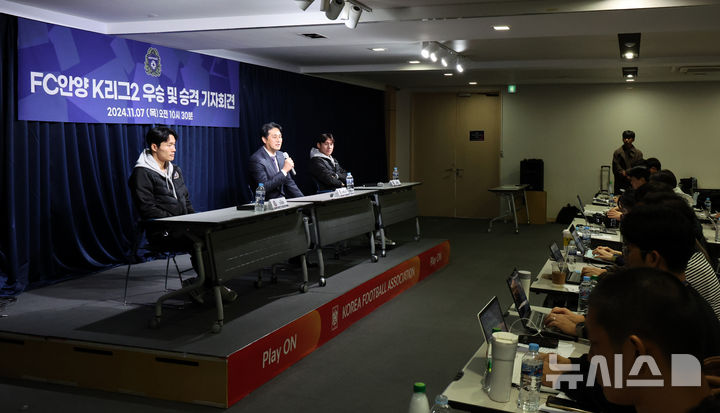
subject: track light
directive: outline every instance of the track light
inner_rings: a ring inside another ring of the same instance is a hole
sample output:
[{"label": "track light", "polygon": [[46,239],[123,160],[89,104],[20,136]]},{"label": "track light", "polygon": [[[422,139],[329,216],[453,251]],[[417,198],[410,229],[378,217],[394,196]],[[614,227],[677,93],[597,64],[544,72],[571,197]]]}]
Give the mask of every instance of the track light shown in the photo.
[{"label": "track light", "polygon": [[431,42],[423,42],[422,45],[421,52],[421,56],[427,60],[430,56],[430,52],[433,45]]},{"label": "track light", "polygon": [[441,43],[433,41],[429,41],[427,42],[423,42],[420,54],[423,58],[428,59],[428,58],[433,62],[437,62],[439,59],[442,67],[447,67],[454,63],[455,69],[458,73],[464,73],[465,67],[462,56],[457,53],[456,51]]},{"label": "track light", "polygon": [[331,0],[328,6],[328,8],[325,12],[327,18],[331,20],[336,20],[345,6],[344,0]]},{"label": "track light", "polygon": [[295,0],[295,2],[298,6],[298,7],[304,11],[312,4],[314,0]]},{"label": "track light", "polygon": [[459,56],[458,59],[456,61],[456,71],[459,73],[463,73],[464,71],[464,66],[461,58]]},{"label": "track light", "polygon": [[358,6],[353,4],[347,3],[346,7],[349,11],[349,15],[347,20],[345,23],[346,27],[353,29],[357,26],[361,15],[364,10]]},{"label": "track light", "polygon": [[[345,25],[349,28],[355,29],[363,12],[364,11],[372,13],[372,9],[358,0],[320,0],[320,11],[324,11],[327,18],[331,20],[336,20],[339,16],[340,19],[345,21]],[[306,10],[315,0],[295,0],[296,4],[303,10]]]}]

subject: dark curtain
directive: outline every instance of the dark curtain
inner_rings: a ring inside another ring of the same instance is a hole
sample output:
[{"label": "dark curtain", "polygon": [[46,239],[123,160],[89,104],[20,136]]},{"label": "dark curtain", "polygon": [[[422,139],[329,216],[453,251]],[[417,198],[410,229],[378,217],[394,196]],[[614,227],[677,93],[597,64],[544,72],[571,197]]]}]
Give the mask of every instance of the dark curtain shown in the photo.
[{"label": "dark curtain", "polygon": [[[24,290],[99,270],[125,262],[135,219],[127,181],[136,160],[143,147],[144,134],[151,125],[97,124],[18,121],[16,111],[17,17],[0,14],[0,114],[3,132],[0,153],[0,296],[16,295]],[[356,182],[375,182],[386,177],[383,107],[383,92],[241,63],[240,128],[174,126],[179,136],[175,163],[182,167],[193,204],[198,212],[249,202],[251,196],[246,161],[260,145],[260,125],[273,120],[284,126],[284,147],[296,160],[297,180],[302,190],[312,193],[310,178],[306,175],[309,151],[316,134],[329,131],[337,137],[336,154],[344,166],[358,176]]]}]

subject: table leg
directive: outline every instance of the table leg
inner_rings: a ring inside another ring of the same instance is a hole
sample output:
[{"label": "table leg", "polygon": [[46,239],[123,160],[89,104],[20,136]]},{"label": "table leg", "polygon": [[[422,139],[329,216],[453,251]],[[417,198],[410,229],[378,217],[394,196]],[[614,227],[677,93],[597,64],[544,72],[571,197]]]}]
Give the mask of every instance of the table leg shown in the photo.
[{"label": "table leg", "polygon": [[529,210],[529,206],[527,201],[526,192],[523,188],[523,196],[525,204],[526,209],[527,223],[530,224]]},{"label": "table leg", "polygon": [[222,286],[216,284],[213,288],[214,297],[217,313],[217,318],[216,322],[212,325],[212,333],[218,333],[220,332],[224,322],[224,312],[222,300],[221,291]]},{"label": "table leg", "polygon": [[517,217],[515,205],[515,195],[511,194],[509,197],[512,214],[514,221],[515,233],[519,233]]}]

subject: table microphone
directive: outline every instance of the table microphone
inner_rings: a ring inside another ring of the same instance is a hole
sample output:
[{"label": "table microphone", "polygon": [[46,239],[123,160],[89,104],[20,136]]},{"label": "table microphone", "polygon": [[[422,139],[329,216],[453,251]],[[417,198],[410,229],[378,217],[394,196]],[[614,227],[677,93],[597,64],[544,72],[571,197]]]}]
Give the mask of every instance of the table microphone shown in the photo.
[{"label": "table microphone", "polygon": [[[295,175],[296,175],[296,170],[295,172],[294,166],[291,170],[292,174]],[[285,154],[286,158],[290,158],[289,154],[287,153],[289,152],[285,152]]]}]

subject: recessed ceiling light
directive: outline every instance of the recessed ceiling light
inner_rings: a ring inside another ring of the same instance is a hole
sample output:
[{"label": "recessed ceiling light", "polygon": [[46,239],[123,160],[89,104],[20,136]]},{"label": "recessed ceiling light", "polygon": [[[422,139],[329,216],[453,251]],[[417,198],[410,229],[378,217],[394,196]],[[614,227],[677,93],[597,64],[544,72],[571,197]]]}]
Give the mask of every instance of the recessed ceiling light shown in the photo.
[{"label": "recessed ceiling light", "polygon": [[376,48],[372,48],[369,50],[376,52],[382,52],[387,50],[386,48],[382,48],[378,47]]},{"label": "recessed ceiling light", "polygon": [[407,62],[410,64],[420,64],[421,62],[417,60],[411,60]]},{"label": "recessed ceiling light", "polygon": [[506,31],[510,30],[510,27],[506,25],[496,25],[492,28],[496,31]]},{"label": "recessed ceiling light", "polygon": [[449,77],[453,76],[453,73],[444,73],[443,75],[447,77]]},{"label": "recessed ceiling light", "polygon": [[472,81],[467,83],[470,85],[475,85],[479,84],[475,81]]},{"label": "recessed ceiling light", "polygon": [[634,58],[635,56],[636,55],[632,52],[626,52],[623,56],[625,57],[623,58],[630,60]]},{"label": "recessed ceiling light", "polygon": [[626,82],[633,82],[636,80],[633,78],[626,78],[626,80],[625,78]]}]

